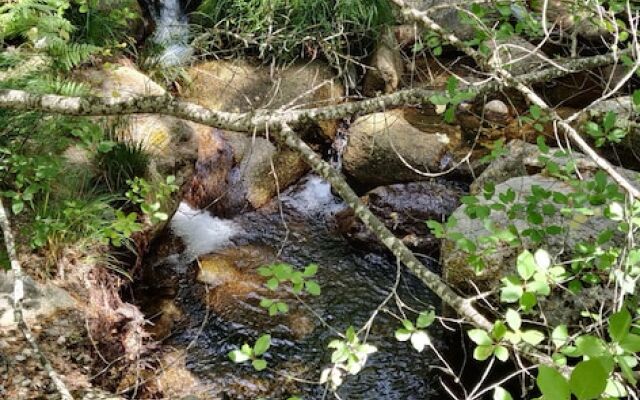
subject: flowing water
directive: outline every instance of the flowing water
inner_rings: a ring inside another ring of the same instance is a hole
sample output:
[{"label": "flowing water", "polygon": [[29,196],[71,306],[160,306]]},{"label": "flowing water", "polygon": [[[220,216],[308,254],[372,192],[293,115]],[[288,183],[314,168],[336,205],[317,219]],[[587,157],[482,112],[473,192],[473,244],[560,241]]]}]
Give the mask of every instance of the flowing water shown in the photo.
[{"label": "flowing water", "polygon": [[[261,210],[244,214],[231,220],[219,219],[183,204],[171,223],[172,232],[184,240],[184,250],[164,258],[152,268],[158,276],[178,276],[178,282],[174,301],[188,317],[187,322],[176,329],[167,344],[183,349],[188,347],[187,368],[208,385],[212,398],[247,399],[263,398],[284,399],[296,393],[306,399],[322,399],[324,386],[287,379],[286,375],[294,375],[300,379],[318,381],[322,369],[330,365],[331,351],[326,346],[337,335],[332,329],[343,332],[351,325],[361,327],[388,295],[396,280],[397,266],[394,260],[386,255],[355,250],[340,236],[331,229],[334,214],[345,207],[331,193],[329,185],[318,177],[311,175],[283,195],[280,204],[275,203]],[[407,342],[396,342],[394,332],[401,324],[390,314],[399,312],[393,299],[377,317],[368,337],[368,342],[378,347],[378,352],[371,356],[365,368],[356,376],[349,376],[338,392],[342,399],[435,399],[443,397],[439,392],[438,373],[430,367],[439,363],[428,349],[419,355]],[[238,295],[238,286],[256,277],[245,269],[242,274],[219,277],[228,281],[209,292],[206,285],[196,280],[198,268],[194,258],[210,252],[226,253],[225,260],[234,255],[233,250],[247,248],[271,252],[277,259],[301,268],[312,262],[320,265],[317,279],[322,288],[322,296],[304,298],[313,313],[291,298],[286,301],[291,305],[290,316],[271,318],[257,305],[259,299]],[[227,353],[245,342],[252,343],[260,334],[269,332],[273,338],[273,344],[266,357],[270,368],[262,373],[253,372],[249,366],[236,365],[229,360]],[[412,276],[401,272],[397,294],[405,304],[419,311],[439,306],[439,300]],[[442,349],[441,333],[435,326],[431,331],[436,346]],[[323,326],[320,319],[332,327]]]},{"label": "flowing water", "polygon": [[153,42],[163,47],[163,51],[157,60],[159,64],[168,67],[182,64],[188,60],[193,53],[193,49],[189,45],[189,28],[187,18],[183,11],[179,0],[161,0],[155,16],[156,29],[152,37]]}]

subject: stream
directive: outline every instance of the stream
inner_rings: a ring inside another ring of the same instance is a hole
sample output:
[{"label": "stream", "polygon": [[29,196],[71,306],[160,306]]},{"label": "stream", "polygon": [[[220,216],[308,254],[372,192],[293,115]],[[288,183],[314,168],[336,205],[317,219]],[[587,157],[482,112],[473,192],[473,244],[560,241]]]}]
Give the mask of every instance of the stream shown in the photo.
[{"label": "stream", "polygon": [[[191,208],[183,203],[171,222],[172,234],[182,239],[181,251],[170,252],[147,267],[147,290],[157,303],[166,292],[185,317],[185,321],[175,328],[163,344],[187,350],[187,368],[207,385],[207,394],[214,398],[245,399],[265,398],[284,399],[292,395],[299,395],[306,399],[323,399],[324,386],[287,379],[286,375],[317,382],[323,369],[330,365],[331,350],[325,347],[336,335],[334,328],[343,333],[350,325],[361,327],[388,295],[396,280],[397,264],[387,255],[357,250],[332,229],[334,214],[345,207],[331,193],[329,184],[312,174],[282,194],[280,204],[276,201],[260,210],[246,213],[231,220],[221,219]],[[385,308],[389,311],[379,313],[368,336],[368,342],[378,348],[358,375],[348,377],[338,391],[341,399],[431,399],[441,398],[437,372],[429,367],[439,364],[429,349],[419,354],[406,342],[395,341],[394,332],[401,324],[390,314],[399,312],[393,299]],[[266,293],[255,269],[266,260],[284,261],[299,268],[315,262],[319,267],[317,279],[322,288],[321,297],[302,297],[313,313],[285,293],[291,311],[285,316],[269,317],[258,302]],[[273,344],[266,357],[270,368],[260,373],[252,371],[250,366],[233,364],[227,356],[228,352],[247,342],[252,343],[261,333],[271,333]],[[401,272],[397,293],[405,304],[417,310],[439,307],[440,301],[411,275]],[[204,267],[209,256],[219,263],[206,274],[208,285],[198,280],[199,270],[197,256]],[[437,348],[444,350],[443,333],[435,326],[429,329]],[[322,325],[321,318],[332,328]]]}]

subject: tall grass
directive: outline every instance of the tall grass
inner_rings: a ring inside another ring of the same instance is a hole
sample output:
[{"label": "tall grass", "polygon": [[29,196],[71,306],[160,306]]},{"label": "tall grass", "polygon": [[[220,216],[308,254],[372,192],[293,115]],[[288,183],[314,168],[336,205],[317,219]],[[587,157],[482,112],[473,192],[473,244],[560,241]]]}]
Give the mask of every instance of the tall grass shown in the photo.
[{"label": "tall grass", "polygon": [[199,24],[209,28],[211,32],[216,32],[215,39],[208,44],[222,48],[232,43],[239,43],[262,58],[269,61],[274,60],[286,61],[301,57],[312,57],[320,54],[337,63],[341,63],[352,57],[359,58],[367,55],[384,27],[394,21],[393,11],[387,0],[203,0],[194,19]]}]

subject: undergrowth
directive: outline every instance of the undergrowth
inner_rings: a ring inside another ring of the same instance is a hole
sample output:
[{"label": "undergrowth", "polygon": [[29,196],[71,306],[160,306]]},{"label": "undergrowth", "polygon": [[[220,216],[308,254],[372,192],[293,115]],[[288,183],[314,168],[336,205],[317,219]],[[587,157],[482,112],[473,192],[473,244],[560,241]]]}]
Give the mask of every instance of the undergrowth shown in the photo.
[{"label": "undergrowth", "polygon": [[202,45],[208,46],[208,50],[227,52],[237,46],[240,51],[249,51],[267,62],[286,62],[299,58],[313,58],[320,55],[325,56],[334,66],[343,67],[348,63],[367,55],[384,27],[394,21],[393,11],[387,0],[239,0],[204,0],[193,19],[195,23],[205,28],[205,36]]}]

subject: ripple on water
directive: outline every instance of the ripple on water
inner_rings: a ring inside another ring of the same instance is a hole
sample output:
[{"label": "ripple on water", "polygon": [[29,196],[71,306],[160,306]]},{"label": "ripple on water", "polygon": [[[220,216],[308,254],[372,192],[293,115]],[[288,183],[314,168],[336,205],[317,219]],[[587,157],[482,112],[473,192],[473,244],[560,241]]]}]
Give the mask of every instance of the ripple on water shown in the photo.
[{"label": "ripple on water", "polygon": [[[361,326],[388,294],[396,279],[397,267],[395,261],[384,254],[356,252],[339,234],[327,229],[326,218],[318,218],[318,214],[342,205],[333,196],[323,181],[313,176],[283,196],[284,218],[295,222],[288,223],[289,235],[285,235],[280,213],[273,210],[247,213],[232,220],[219,219],[182,204],[171,224],[174,233],[181,236],[191,254],[196,256],[233,246],[268,246],[276,251],[282,249],[279,258],[300,268],[313,261],[320,266],[317,278],[322,287],[322,296],[306,298],[308,305],[329,324],[343,333],[349,325]],[[293,383],[272,371],[278,371],[317,381],[322,369],[329,365],[331,352],[325,346],[337,335],[315,319],[311,331],[302,338],[293,337],[284,331],[261,325],[260,306],[254,305],[255,318],[251,323],[225,320],[225,316],[212,313],[199,334],[206,312],[204,286],[188,274],[180,279],[177,302],[191,319],[189,324],[178,330],[168,343],[179,348],[191,344],[186,364],[195,375],[211,384],[211,395],[237,399],[280,398],[299,393],[306,399],[322,398],[323,388],[317,385]],[[397,342],[393,334],[400,324],[390,313],[380,313],[369,335],[369,342],[380,350],[371,356],[364,370],[355,377],[349,377],[339,392],[343,399],[441,399],[437,375],[429,367],[438,363],[428,350],[420,354],[411,349],[409,344]],[[254,373],[249,367],[235,365],[226,357],[229,351],[245,342],[253,342],[257,336],[266,331],[272,334],[274,344],[267,356],[272,372]],[[412,276],[402,273],[397,293],[408,306],[420,310],[439,305],[439,300]],[[431,330],[436,346],[442,348],[441,333],[435,328]],[[387,308],[397,314],[396,306],[392,301]],[[252,318],[251,307],[243,307],[249,310],[248,318]],[[188,270],[184,265],[175,272]]]}]

